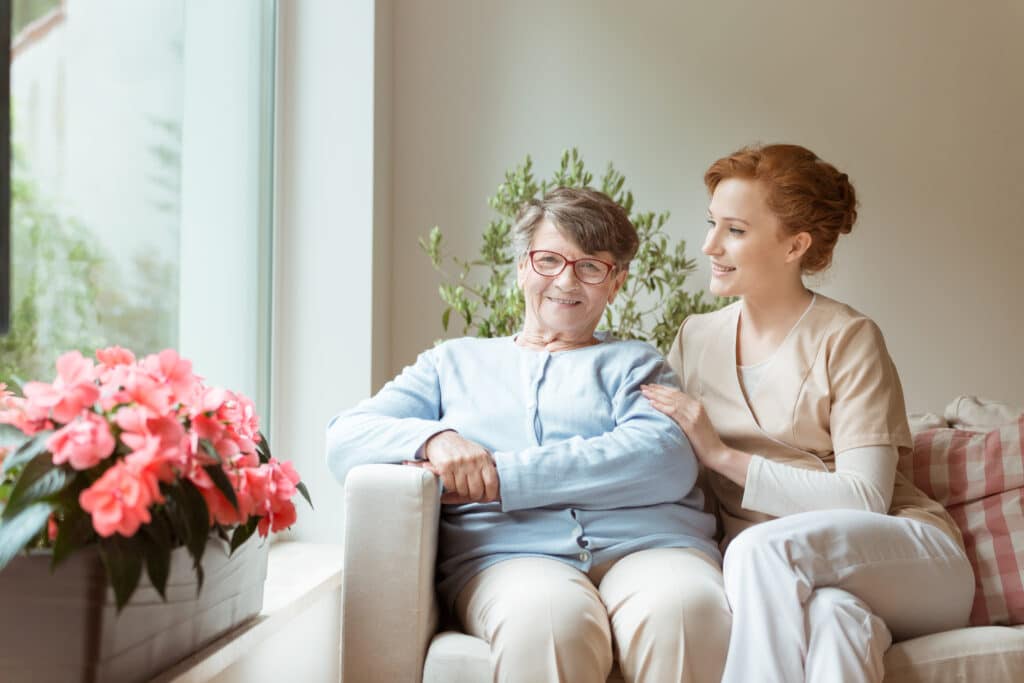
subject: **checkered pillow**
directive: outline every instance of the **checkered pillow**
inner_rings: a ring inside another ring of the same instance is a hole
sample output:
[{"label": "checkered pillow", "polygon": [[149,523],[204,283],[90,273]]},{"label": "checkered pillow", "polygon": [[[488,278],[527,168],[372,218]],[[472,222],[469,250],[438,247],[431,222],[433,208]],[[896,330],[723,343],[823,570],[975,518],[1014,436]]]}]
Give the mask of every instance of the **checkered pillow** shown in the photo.
[{"label": "checkered pillow", "polygon": [[976,589],[971,618],[972,625],[1006,624],[1024,624],[1024,456],[1024,414],[1017,421],[984,433],[945,428],[927,430],[915,435],[913,452],[900,458],[899,468],[922,491],[945,506],[962,532],[967,552],[975,573]]}]

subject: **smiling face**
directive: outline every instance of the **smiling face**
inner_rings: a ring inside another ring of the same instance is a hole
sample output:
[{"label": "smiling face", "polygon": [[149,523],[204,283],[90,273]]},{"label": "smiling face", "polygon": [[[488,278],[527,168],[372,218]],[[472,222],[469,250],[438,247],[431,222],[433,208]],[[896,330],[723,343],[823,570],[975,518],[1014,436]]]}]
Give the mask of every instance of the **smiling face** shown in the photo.
[{"label": "smiling face", "polygon": [[710,291],[717,296],[744,296],[771,294],[801,278],[800,259],[810,244],[810,237],[805,233],[787,236],[778,218],[767,206],[763,186],[756,181],[739,178],[728,178],[721,181],[714,190],[708,212],[708,232],[702,251],[710,258],[712,269]]},{"label": "smiling face", "polygon": [[[524,293],[525,303],[524,331],[531,336],[538,336],[548,340],[585,341],[591,338],[607,305],[612,301],[625,280],[626,272],[615,269],[604,282],[597,284],[585,284],[578,280],[572,267],[567,265],[556,277],[545,277],[535,272],[527,256],[523,256],[517,267],[517,281]],[[543,250],[556,252],[568,259],[594,258],[609,262],[616,260],[609,251],[586,253],[573,241],[561,233],[549,219],[545,218],[537,225],[529,250]]]}]

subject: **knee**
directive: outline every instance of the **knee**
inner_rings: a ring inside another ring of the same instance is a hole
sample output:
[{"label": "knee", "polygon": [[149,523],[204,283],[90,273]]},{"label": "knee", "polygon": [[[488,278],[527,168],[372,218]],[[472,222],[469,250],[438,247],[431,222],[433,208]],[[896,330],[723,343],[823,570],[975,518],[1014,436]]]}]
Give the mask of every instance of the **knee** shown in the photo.
[{"label": "knee", "polygon": [[813,626],[820,626],[831,623],[841,622],[862,623],[872,616],[870,609],[854,595],[837,587],[821,587],[812,591],[805,605],[809,623]]},{"label": "knee", "polygon": [[492,635],[492,647],[517,657],[535,656],[538,651],[556,651],[570,657],[581,656],[611,662],[612,645],[607,612],[596,595],[578,591],[560,591],[556,589],[534,586],[511,592],[502,602]]},{"label": "knee", "polygon": [[693,633],[698,629],[709,637],[713,636],[728,639],[732,617],[724,589],[720,581],[695,580],[684,586],[672,586],[671,591],[656,585],[635,590],[614,616],[617,631],[621,629],[638,630],[667,637],[678,643],[679,634]]},{"label": "knee", "polygon": [[758,524],[743,531],[730,542],[726,550],[723,561],[723,573],[726,586],[731,588],[745,573],[764,571],[765,568],[781,564],[790,566],[787,547],[791,538],[784,530],[778,529],[771,521]]}]

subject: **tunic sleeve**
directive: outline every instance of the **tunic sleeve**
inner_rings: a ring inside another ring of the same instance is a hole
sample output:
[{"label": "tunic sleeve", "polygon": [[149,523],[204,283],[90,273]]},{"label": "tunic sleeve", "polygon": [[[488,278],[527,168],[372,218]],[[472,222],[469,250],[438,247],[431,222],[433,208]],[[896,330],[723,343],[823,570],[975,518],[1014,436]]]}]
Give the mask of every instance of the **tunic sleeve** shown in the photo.
[{"label": "tunic sleeve", "polygon": [[683,344],[684,329],[689,317],[687,317],[680,326],[677,334],[666,356],[666,362],[679,380],[680,385],[685,388],[684,359]]},{"label": "tunic sleeve", "polygon": [[901,383],[878,326],[868,318],[858,318],[849,322],[827,343],[827,366],[831,391],[829,426],[834,452],[838,453],[865,446],[891,445],[897,448],[908,448],[912,446]]}]

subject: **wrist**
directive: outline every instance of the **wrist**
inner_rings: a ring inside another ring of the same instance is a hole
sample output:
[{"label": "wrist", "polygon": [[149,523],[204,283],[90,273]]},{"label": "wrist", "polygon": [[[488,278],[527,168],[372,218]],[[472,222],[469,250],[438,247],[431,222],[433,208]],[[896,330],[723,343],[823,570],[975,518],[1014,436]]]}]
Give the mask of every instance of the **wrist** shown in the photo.
[{"label": "wrist", "polygon": [[424,443],[422,450],[422,456],[424,460],[431,461],[431,447],[442,443],[448,439],[451,435],[456,434],[455,430],[447,429],[438,432],[430,436]]},{"label": "wrist", "polygon": [[745,486],[749,466],[752,459],[750,454],[724,446],[716,453],[714,462],[709,464],[709,467],[724,477],[741,486]]}]

